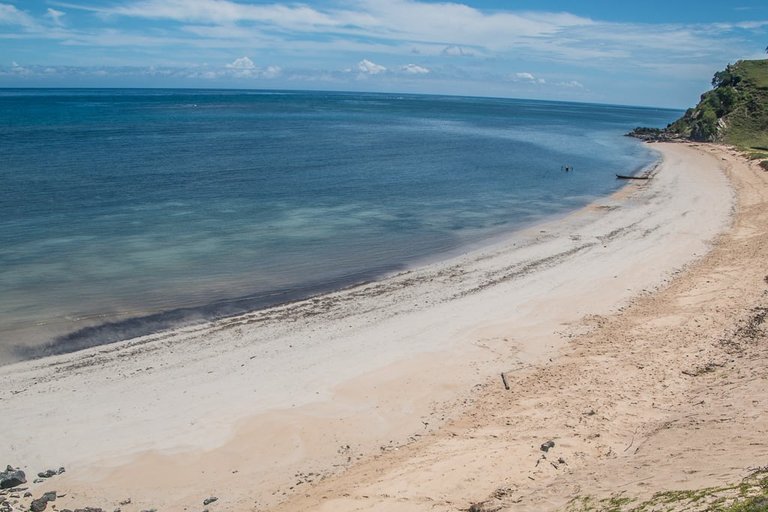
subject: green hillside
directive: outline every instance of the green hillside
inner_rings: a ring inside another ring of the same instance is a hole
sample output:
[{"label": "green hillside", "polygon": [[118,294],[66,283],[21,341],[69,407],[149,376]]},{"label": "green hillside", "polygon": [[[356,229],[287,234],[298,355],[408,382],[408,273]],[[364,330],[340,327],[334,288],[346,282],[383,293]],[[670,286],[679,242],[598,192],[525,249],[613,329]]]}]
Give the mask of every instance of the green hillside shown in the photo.
[{"label": "green hillside", "polygon": [[699,103],[695,108],[689,109],[683,117],[670,125],[667,130],[685,138],[701,141],[717,141],[735,145],[749,150],[768,151],[768,60],[739,61],[714,75],[712,83],[713,89],[703,94]]},{"label": "green hillside", "polygon": [[713,89],[704,93],[696,107],[690,109],[679,119],[664,129],[637,128],[630,135],[646,140],[689,140],[726,143],[745,149],[758,158],[768,158],[768,60],[741,60],[716,73],[712,81]]}]

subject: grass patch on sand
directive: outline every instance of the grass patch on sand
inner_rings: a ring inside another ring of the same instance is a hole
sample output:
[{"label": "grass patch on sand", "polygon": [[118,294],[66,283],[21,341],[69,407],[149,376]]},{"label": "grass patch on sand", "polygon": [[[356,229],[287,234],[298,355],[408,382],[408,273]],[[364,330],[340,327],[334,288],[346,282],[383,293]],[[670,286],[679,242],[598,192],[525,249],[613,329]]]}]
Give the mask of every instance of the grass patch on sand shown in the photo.
[{"label": "grass patch on sand", "polygon": [[569,512],[768,512],[768,466],[758,469],[738,484],[685,491],[665,491],[654,494],[650,499],[643,501],[627,496],[623,493],[601,499],[580,496],[573,499],[565,510]]}]

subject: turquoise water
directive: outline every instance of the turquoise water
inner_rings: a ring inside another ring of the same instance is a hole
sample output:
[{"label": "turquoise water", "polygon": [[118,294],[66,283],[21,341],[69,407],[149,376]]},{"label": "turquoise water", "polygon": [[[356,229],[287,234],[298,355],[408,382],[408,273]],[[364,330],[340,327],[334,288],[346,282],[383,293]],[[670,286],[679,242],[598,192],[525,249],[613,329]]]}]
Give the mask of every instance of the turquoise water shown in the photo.
[{"label": "turquoise water", "polygon": [[[7,90],[0,90],[0,238],[0,362],[105,343],[171,326],[236,313],[363,281],[581,206],[620,187],[613,174],[636,172],[654,161],[651,151],[622,134],[638,125],[663,126],[680,114],[671,110],[518,100],[409,95],[265,91],[165,90]],[[563,173],[562,165],[573,165],[574,172]]]}]

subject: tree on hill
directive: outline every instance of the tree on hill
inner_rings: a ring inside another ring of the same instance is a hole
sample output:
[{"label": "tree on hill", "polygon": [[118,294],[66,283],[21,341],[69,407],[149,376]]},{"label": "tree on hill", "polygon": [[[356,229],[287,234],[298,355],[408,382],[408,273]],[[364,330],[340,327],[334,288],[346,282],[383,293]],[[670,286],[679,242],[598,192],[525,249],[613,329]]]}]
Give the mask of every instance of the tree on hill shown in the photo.
[{"label": "tree on hill", "polygon": [[729,64],[725,70],[716,72],[711,82],[713,87],[715,88],[727,86],[736,86],[741,79],[739,75],[734,72],[734,67]]}]

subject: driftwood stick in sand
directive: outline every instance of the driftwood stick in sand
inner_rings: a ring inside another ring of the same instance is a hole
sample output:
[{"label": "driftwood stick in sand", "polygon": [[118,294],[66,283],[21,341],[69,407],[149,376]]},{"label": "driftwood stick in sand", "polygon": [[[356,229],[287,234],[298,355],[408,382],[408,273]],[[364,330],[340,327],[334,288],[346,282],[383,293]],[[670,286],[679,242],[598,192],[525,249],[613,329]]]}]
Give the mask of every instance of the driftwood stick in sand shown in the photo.
[{"label": "driftwood stick in sand", "polygon": [[531,366],[529,365],[522,365],[520,367],[502,372],[501,375],[502,381],[506,390],[511,390],[507,376],[507,374],[523,370]]},{"label": "driftwood stick in sand", "polygon": [[637,434],[637,429],[636,429],[632,436],[631,440],[629,444],[624,450],[624,452],[625,452],[631,448],[634,442],[636,434]]}]

